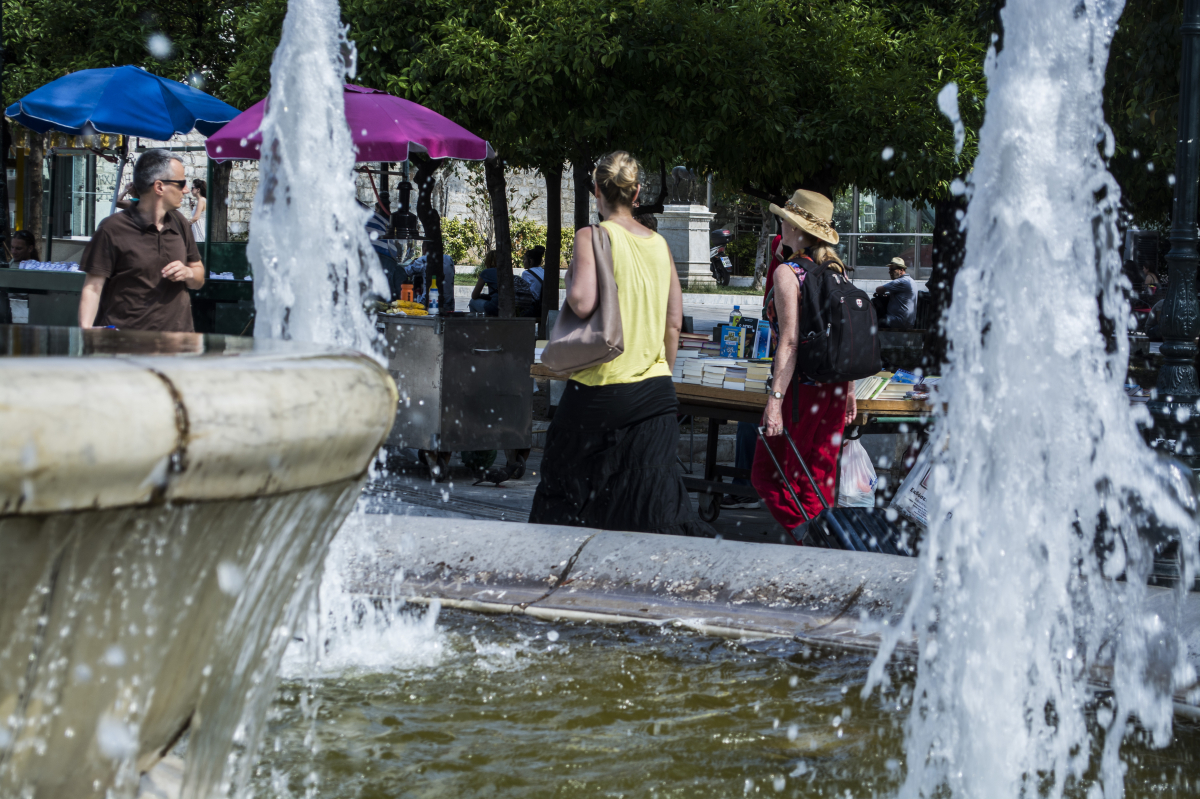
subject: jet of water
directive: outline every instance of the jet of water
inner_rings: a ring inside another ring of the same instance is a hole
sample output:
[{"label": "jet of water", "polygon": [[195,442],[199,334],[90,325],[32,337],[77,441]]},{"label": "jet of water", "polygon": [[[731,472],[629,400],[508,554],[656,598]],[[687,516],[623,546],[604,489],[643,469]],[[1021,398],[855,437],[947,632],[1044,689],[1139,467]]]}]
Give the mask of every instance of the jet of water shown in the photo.
[{"label": "jet of water", "polygon": [[386,282],[364,227],[369,213],[356,201],[354,175],[355,151],[344,113],[343,83],[355,73],[356,51],[339,19],[338,0],[289,0],[282,36],[271,66],[272,84],[262,125],[261,178],[254,204],[248,252],[254,270],[256,310],[255,336],[340,345],[380,357],[380,340],[365,306],[376,296],[387,296]]},{"label": "jet of water", "polygon": [[1194,680],[1171,620],[1148,609],[1146,581],[1152,554],[1138,532],[1147,526],[1149,507],[1162,525],[1180,532],[1189,563],[1183,583],[1191,584],[1197,523],[1165,482],[1164,462],[1142,442],[1137,423],[1149,421],[1144,409],[1133,413],[1122,390],[1128,357],[1116,221],[1120,190],[1104,166],[1114,144],[1103,118],[1101,95],[1108,49],[1124,0],[1010,0],[1003,12],[1004,47],[986,59],[989,92],[966,224],[967,252],[945,323],[952,351],[939,401],[946,401],[930,444],[934,493],[914,594],[903,625],[890,635],[867,686],[884,682],[883,666],[900,636],[915,634],[921,650],[907,731],[907,776],[901,795],[977,797],[1057,796],[1082,786],[1094,750],[1088,727],[1088,673],[1111,668],[1112,704],[1097,714],[1103,752],[1089,796],[1120,797],[1124,788],[1118,748],[1134,716],[1161,746],[1170,738],[1173,693]]}]

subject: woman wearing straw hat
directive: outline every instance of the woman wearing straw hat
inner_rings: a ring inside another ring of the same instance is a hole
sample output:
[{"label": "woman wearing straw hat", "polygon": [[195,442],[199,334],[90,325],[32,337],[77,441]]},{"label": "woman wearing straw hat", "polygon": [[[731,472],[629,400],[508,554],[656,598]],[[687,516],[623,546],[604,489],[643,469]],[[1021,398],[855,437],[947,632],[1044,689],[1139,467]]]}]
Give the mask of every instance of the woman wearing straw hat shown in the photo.
[{"label": "woman wearing straw hat", "polygon": [[[844,427],[857,413],[854,395],[849,383],[816,383],[795,372],[802,294],[807,273],[821,265],[844,274],[845,268],[834,247],[840,239],[832,224],[833,203],[826,197],[813,191],[797,190],[783,207],[772,204],[769,211],[782,219],[782,246],[788,260],[777,268],[773,287],[767,296],[765,314],[773,326],[778,343],[774,359],[773,380],[762,422],[771,447],[785,474],[780,475],[760,439],[757,447],[750,480],[775,519],[790,532],[804,522],[784,482],[791,484],[810,518],[821,512],[822,504],[782,435],[785,426],[830,505],[833,501],[836,458]],[[783,409],[799,408],[799,421]]]}]

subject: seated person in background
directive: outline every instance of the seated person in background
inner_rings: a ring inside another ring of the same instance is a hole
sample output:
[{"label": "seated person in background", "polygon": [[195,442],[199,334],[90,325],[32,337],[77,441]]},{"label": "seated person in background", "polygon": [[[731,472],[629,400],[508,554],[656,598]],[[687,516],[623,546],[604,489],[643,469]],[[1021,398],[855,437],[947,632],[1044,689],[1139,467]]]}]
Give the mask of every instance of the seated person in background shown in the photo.
[{"label": "seated person in background", "polygon": [[[473,313],[482,313],[487,316],[498,317],[498,280],[495,266],[496,256],[495,250],[488,250],[484,257],[482,264],[483,268],[480,273],[476,284],[472,292],[469,308]],[[484,295],[483,290],[486,286],[488,294]]]},{"label": "seated person in background", "polygon": [[878,315],[880,328],[911,329],[916,322],[917,302],[917,288],[914,280],[906,274],[907,266],[902,258],[894,257],[889,265],[890,282],[881,285],[875,289],[876,298],[886,296],[886,313]]},{"label": "seated person in background", "polygon": [[22,261],[38,261],[39,257],[36,239],[29,230],[18,230],[12,234],[12,239],[10,244],[11,260],[9,266],[17,269]]},{"label": "seated person in background", "polygon": [[[453,313],[454,307],[454,286],[455,266],[450,256],[443,252],[443,277],[438,283],[440,313]],[[415,277],[420,275],[422,279],[421,284],[428,288],[430,281],[427,272],[427,259],[432,244],[428,241],[422,241],[422,255],[411,262],[402,266],[407,276],[407,282],[413,282]],[[414,300],[424,303],[424,288],[419,296],[414,296]]]},{"label": "seated person in background", "polygon": [[1146,291],[1156,292],[1159,286],[1159,280],[1156,274],[1146,267],[1141,268],[1143,286]]},{"label": "seated person in background", "polygon": [[545,247],[536,245],[524,254],[523,259],[525,269],[521,276],[523,282],[528,290],[528,297],[519,283],[514,282],[516,298],[520,316],[540,317],[542,290],[545,274],[543,263],[545,252]]},{"label": "seated person in background", "polygon": [[[515,307],[515,317],[540,316],[541,281],[545,272],[540,263],[545,251],[540,245],[533,248],[522,257],[527,269],[519,276],[514,275],[513,283]],[[471,311],[489,316],[498,316],[499,285],[495,250],[489,250],[486,254],[483,263],[483,267],[473,291],[469,306]],[[535,295],[532,283],[538,283]],[[486,286],[488,294],[482,293]]]}]

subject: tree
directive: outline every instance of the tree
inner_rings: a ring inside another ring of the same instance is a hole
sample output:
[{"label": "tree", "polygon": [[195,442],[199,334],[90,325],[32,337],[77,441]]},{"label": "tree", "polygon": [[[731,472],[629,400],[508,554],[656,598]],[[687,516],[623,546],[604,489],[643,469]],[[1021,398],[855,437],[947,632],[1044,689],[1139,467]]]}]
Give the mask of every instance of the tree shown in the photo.
[{"label": "tree", "polygon": [[1123,202],[1135,223],[1150,227],[1169,225],[1172,205],[1182,46],[1182,0],[1142,0],[1126,5],[1111,47],[1104,94],[1106,115],[1115,138],[1115,152],[1109,163],[1110,170],[1121,186]]},{"label": "tree", "polygon": [[[3,0],[6,57],[4,67],[3,102],[7,105],[50,81],[82,69],[129,65],[137,65],[155,74],[191,84],[225,100],[227,73],[237,54],[236,26],[240,14],[250,7],[250,0],[90,0],[84,4],[71,0]],[[166,36],[165,40],[150,41],[157,35]]]}]

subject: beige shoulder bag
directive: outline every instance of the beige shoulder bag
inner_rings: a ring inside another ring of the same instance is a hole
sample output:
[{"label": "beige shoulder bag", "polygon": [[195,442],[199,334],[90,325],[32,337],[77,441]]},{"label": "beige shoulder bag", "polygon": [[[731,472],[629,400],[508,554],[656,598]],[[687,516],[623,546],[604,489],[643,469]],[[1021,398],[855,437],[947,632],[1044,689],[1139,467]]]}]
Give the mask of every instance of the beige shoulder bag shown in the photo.
[{"label": "beige shoulder bag", "polygon": [[[542,363],[553,371],[568,374],[611,361],[623,353],[624,345],[617,286],[615,280],[610,239],[607,233],[600,225],[591,225],[592,246],[595,259],[598,296],[598,305],[586,319],[579,318],[565,299],[542,355]],[[569,268],[565,281],[566,289],[569,294],[573,272]]]}]

